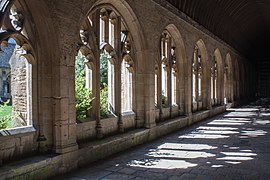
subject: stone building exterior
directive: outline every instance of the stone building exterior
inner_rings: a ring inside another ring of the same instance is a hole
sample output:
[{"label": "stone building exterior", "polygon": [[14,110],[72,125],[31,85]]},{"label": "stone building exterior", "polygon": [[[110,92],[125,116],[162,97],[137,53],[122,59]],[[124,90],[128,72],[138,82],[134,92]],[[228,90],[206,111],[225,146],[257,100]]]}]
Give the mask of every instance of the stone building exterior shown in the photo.
[{"label": "stone building exterior", "polygon": [[[256,75],[256,68],[241,53],[166,1],[160,0],[97,0],[73,0],[5,0],[0,2],[0,25],[2,29],[0,36],[0,41],[3,45],[12,37],[20,49],[15,59],[11,58],[12,74],[17,75],[11,78],[12,94],[14,111],[21,113],[23,118],[26,122],[23,127],[0,131],[0,178],[44,178],[63,173],[121,151],[157,138],[174,131],[225,111],[226,107],[236,106],[254,98],[257,90]],[[91,86],[94,98],[92,111],[93,120],[78,124],[76,120],[75,83],[75,58],[79,51],[86,57],[91,76],[87,81],[91,81]],[[100,55],[103,51],[107,53],[112,67],[112,83],[110,91],[114,116],[102,119],[100,115]],[[123,93],[125,81],[129,90]],[[129,96],[128,100],[129,104],[125,104],[125,95]],[[123,73],[130,77],[124,81]],[[128,111],[123,113],[123,105]],[[18,161],[27,157],[27,161]],[[21,162],[15,166],[11,164]]]},{"label": "stone building exterior", "polygon": [[0,52],[0,75],[1,73],[0,82],[0,90],[1,97],[3,100],[4,101],[11,98],[10,89],[10,74],[11,70],[10,63],[10,59],[14,51],[15,45],[16,44],[9,43],[8,46],[1,51]]}]

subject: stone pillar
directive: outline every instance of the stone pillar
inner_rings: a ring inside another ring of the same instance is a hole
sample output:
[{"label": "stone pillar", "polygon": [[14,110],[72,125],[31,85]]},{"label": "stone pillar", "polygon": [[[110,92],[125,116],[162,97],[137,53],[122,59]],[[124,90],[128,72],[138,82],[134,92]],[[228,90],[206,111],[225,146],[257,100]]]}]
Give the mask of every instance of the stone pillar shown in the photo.
[{"label": "stone pillar", "polygon": [[121,69],[122,61],[122,57],[121,40],[121,36],[120,38],[121,32],[121,17],[118,16],[114,21],[115,21],[114,26],[114,47],[116,51],[118,59],[116,60],[115,67],[116,65],[115,72],[115,112],[118,117],[118,128],[119,132],[124,132],[124,129],[122,117],[122,112],[121,95],[122,91],[121,86],[122,78],[121,80],[122,67]]},{"label": "stone pillar", "polygon": [[168,57],[167,78],[167,97],[168,95],[167,100],[168,102],[167,103],[170,108],[170,118],[172,115],[172,72],[171,74],[172,70],[172,63],[171,46],[171,39],[169,36],[168,40],[167,53],[168,53],[167,57]]},{"label": "stone pillar", "polygon": [[[94,52],[96,52],[95,57],[96,55],[96,63],[95,70],[96,68],[95,75],[95,85],[96,89],[95,98],[95,103],[93,104],[93,108],[94,116],[96,120],[96,135],[98,139],[104,138],[103,137],[103,129],[101,125],[100,118],[101,120],[100,113],[100,50],[98,49]],[[97,37],[98,37],[97,43],[99,48],[100,40],[99,42],[100,30],[100,12],[97,10],[96,12],[92,14],[92,25]]]},{"label": "stone pillar", "polygon": [[140,128],[143,127],[144,123],[143,120],[145,120],[145,111],[144,94],[145,94],[144,87],[145,89],[144,82],[144,66],[145,60],[144,62],[145,54],[145,53],[141,51],[137,51],[136,54],[136,61],[135,59],[136,65],[136,72],[135,70],[136,75],[135,76],[136,86],[134,87],[135,91],[135,97],[133,98],[135,102],[134,101],[135,105],[136,120],[135,118],[136,124],[136,128]]},{"label": "stone pillar", "polygon": [[146,58],[147,56],[147,65],[145,65],[145,70],[144,68],[145,76],[144,74],[145,94],[145,127],[147,128],[151,128],[155,126],[156,126],[155,117],[155,107],[154,103],[155,99],[154,94],[156,93],[152,93],[155,91],[155,58],[156,52],[148,51],[147,51],[145,55]]},{"label": "stone pillar", "polygon": [[73,66],[69,63],[76,58],[69,53],[77,51],[73,50],[63,51],[62,53],[63,55],[60,60],[60,65],[53,68],[55,74],[54,79],[55,85],[54,89],[55,89],[53,98],[54,110],[54,149],[55,153],[59,153],[61,154],[66,153],[77,150],[78,146],[76,140],[76,118],[75,99],[74,97],[75,93],[74,88],[75,90],[75,77],[74,64]]}]

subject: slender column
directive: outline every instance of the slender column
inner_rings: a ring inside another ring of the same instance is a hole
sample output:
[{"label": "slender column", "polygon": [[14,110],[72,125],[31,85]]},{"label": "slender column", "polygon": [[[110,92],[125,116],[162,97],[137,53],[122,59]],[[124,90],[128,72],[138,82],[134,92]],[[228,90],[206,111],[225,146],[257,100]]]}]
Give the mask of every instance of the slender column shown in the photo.
[{"label": "slender column", "polygon": [[168,38],[167,42],[168,40],[167,50],[168,56],[167,54],[168,59],[167,76],[167,99],[168,97],[167,101],[169,102],[167,102],[170,108],[170,118],[172,115],[172,73],[171,75],[172,69],[172,63],[171,46],[171,37],[168,37]]},{"label": "slender column", "polygon": [[198,54],[198,50],[194,50],[196,51],[195,54],[195,59],[194,61],[196,70],[195,73],[195,97],[197,108],[198,111],[199,109],[199,69]]},{"label": "slender column", "polygon": [[213,93],[214,105],[216,105],[216,67],[214,63],[213,72],[213,83],[212,81],[213,85],[213,90],[212,88]]},{"label": "slender column", "polygon": [[145,68],[144,70],[145,74],[144,78],[145,90],[144,103],[145,101],[145,127],[147,128],[151,128],[156,126],[155,117],[154,93],[155,83],[154,79],[155,73],[155,66],[156,52],[146,51],[144,55],[147,57],[148,61],[146,66],[145,64]]},{"label": "slender column", "polygon": [[[96,121],[96,135],[98,139],[104,138],[103,137],[103,131],[100,120],[101,119],[100,114],[100,51],[98,48],[96,51],[96,69],[95,74],[96,82],[95,80],[96,86],[96,92],[94,114]],[[98,38],[98,45],[97,45],[99,48],[100,40],[100,13],[97,9],[96,13],[93,14],[93,18],[92,24],[93,22],[93,28],[95,31]]]},{"label": "slender column", "polygon": [[[122,115],[121,111],[122,107],[121,100],[121,91],[122,93],[121,86],[121,81],[122,83],[121,75],[122,67],[121,69],[122,61],[122,57],[121,40],[120,36],[121,32],[121,17],[116,17],[114,25],[114,45],[117,55],[118,59],[116,60],[115,67],[116,65],[115,72],[115,112],[118,117],[118,128],[119,132],[124,132],[124,129]],[[126,87],[124,88],[129,88],[127,87]]]}]

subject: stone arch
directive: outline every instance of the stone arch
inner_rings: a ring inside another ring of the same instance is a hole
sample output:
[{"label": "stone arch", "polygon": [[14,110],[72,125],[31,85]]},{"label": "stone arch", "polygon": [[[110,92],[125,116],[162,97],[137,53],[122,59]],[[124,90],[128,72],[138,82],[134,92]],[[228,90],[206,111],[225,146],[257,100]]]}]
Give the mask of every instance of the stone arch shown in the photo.
[{"label": "stone arch", "polygon": [[[98,79],[100,76],[100,53],[104,51],[112,58],[108,59],[111,65],[109,68],[110,74],[109,74],[111,85],[108,90],[110,99],[108,101],[112,100],[113,104],[110,108],[112,113],[117,119],[118,123],[116,125],[119,131],[123,132],[125,127],[123,127],[122,98],[121,88],[122,88],[122,62],[127,62],[128,69],[134,76],[132,74],[132,93],[134,92],[133,98],[143,97],[145,92],[143,91],[134,84],[142,77],[145,72],[144,67],[145,62],[144,59],[144,52],[146,45],[143,37],[143,33],[139,23],[132,9],[127,2],[121,2],[114,0],[99,0],[86,9],[85,17],[81,26],[79,44],[81,46],[88,46],[89,49],[93,51],[93,55],[96,61],[95,66],[97,71],[96,74],[96,92],[94,94],[95,99],[93,103],[93,111],[96,122],[96,133],[98,138],[102,137],[104,133],[101,124],[100,108],[101,104],[100,99],[100,88],[99,90],[100,83]],[[132,100],[132,110],[134,110],[138,120],[143,119],[144,113],[144,107],[145,103],[140,101],[140,105],[136,100]],[[113,28],[115,32],[109,37],[105,37],[110,29]],[[101,31],[100,25],[109,29],[102,32]],[[122,41],[122,35],[126,36],[124,41]],[[121,42],[117,41],[121,38]],[[140,71],[135,71],[140,68]],[[142,74],[139,77],[138,73]],[[103,18],[103,13],[105,13]]]},{"label": "stone arch", "polygon": [[[16,121],[20,118],[14,118],[14,123],[15,127],[26,126],[22,124],[31,125],[37,128],[38,124],[37,111],[33,111],[33,105],[36,106],[37,104],[37,60],[36,62],[37,55],[32,42],[34,42],[34,29],[29,25],[32,21],[30,14],[24,2],[16,1],[6,1],[5,9],[2,10],[0,16],[1,19],[0,24],[1,31],[0,34],[0,39],[1,49],[6,48],[9,44],[10,39],[15,42],[15,46],[11,57],[9,61],[11,72],[11,81],[10,86],[14,87],[13,98],[13,109],[14,113],[18,113],[22,116],[19,117],[25,121],[21,124],[18,120],[18,124]],[[25,76],[25,78],[20,78],[20,85],[16,79],[19,78],[15,76]],[[33,117],[33,112],[35,116]],[[35,120],[33,123],[33,118]],[[15,79],[12,77],[13,75]]]},{"label": "stone arch", "polygon": [[38,142],[36,139],[38,139],[41,131],[39,117],[40,108],[39,107],[39,82],[38,84],[39,74],[38,68],[39,54],[38,56],[39,48],[37,38],[37,29],[39,28],[33,26],[34,22],[32,18],[32,10],[28,7],[26,2],[22,1],[12,1],[7,1],[3,3],[10,3],[5,7],[5,11],[1,11],[0,16],[0,38],[1,50],[12,44],[14,45],[14,49],[12,50],[12,54],[9,60],[10,68],[10,72],[9,77],[10,81],[9,85],[11,90],[13,111],[14,116],[12,122],[14,129],[8,129],[3,131],[8,136],[12,138],[23,132],[32,132],[29,135],[30,138],[24,141],[27,146],[23,147],[15,145],[13,151],[18,153],[12,153],[7,156],[4,154],[0,156],[0,159],[7,160],[12,159],[14,155],[18,158],[39,149]]},{"label": "stone arch", "polygon": [[230,53],[227,53],[226,56],[224,70],[225,70],[224,75],[224,90],[225,90],[224,94],[226,98],[226,102],[228,103],[232,103],[233,101],[234,94],[233,93],[233,86],[234,88],[233,79],[234,75],[233,72],[232,59]]},{"label": "stone arch", "polygon": [[217,91],[216,89],[217,93],[217,103],[218,105],[222,105],[224,101],[224,90],[223,92],[224,84],[224,65],[221,53],[219,49],[217,48],[214,53],[214,58],[213,60],[217,62],[217,72],[218,70],[217,77]]},{"label": "stone arch", "polygon": [[143,33],[142,28],[135,14],[132,9],[126,1],[122,1],[120,4],[118,0],[100,0],[96,2],[90,9],[87,14],[99,8],[107,7],[111,7],[113,10],[115,12],[121,16],[122,17],[124,17],[124,20],[127,27],[130,31],[132,35],[132,40],[134,43],[134,45],[135,51],[139,52],[145,49],[147,46]]},{"label": "stone arch", "polygon": [[239,59],[235,59],[234,64],[233,71],[234,69],[233,75],[234,79],[233,77],[234,81],[233,80],[234,87],[234,101],[238,101],[240,97],[240,72],[239,63],[240,65]]},{"label": "stone arch", "polygon": [[177,77],[177,103],[180,107],[179,108],[181,113],[186,114],[189,108],[188,107],[189,97],[186,92],[190,92],[190,87],[188,84],[188,80],[187,80],[189,69],[190,64],[187,61],[186,50],[184,41],[180,31],[174,24],[168,24],[164,29],[168,31],[171,35],[174,41],[176,48],[175,52],[176,54]]},{"label": "stone arch", "polygon": [[210,99],[211,99],[210,96],[211,91],[210,88],[210,70],[209,57],[207,49],[205,44],[203,40],[201,39],[199,39],[196,43],[197,46],[201,54],[202,68],[202,72],[203,76],[202,81],[202,87],[201,91],[202,99],[202,108],[205,109],[210,109],[211,104]]}]

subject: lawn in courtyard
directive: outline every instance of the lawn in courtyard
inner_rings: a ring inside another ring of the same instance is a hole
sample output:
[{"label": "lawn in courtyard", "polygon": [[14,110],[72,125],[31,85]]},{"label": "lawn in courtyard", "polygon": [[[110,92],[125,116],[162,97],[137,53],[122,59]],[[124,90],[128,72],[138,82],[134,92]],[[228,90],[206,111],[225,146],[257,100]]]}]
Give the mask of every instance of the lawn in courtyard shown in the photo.
[{"label": "lawn in courtyard", "polygon": [[3,129],[11,128],[12,126],[12,105],[6,105],[8,106],[4,106],[0,107],[0,130]]}]

